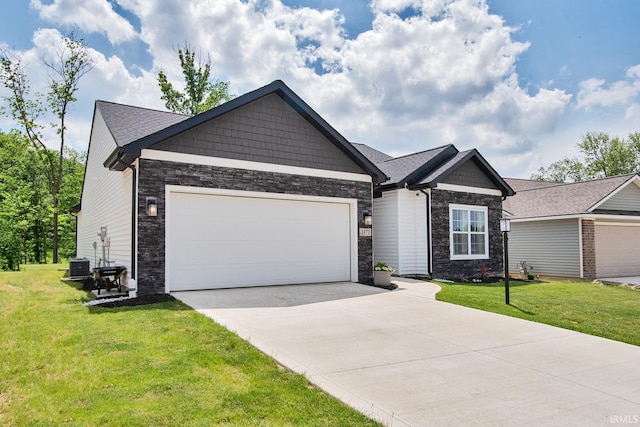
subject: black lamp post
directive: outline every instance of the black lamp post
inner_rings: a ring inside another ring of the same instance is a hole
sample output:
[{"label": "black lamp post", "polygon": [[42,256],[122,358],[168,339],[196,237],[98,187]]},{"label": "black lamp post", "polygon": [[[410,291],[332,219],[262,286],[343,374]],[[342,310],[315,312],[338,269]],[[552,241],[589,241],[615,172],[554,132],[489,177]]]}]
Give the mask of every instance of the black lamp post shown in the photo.
[{"label": "black lamp post", "polygon": [[504,250],[504,255],[505,287],[505,302],[508,306],[510,304],[509,291],[509,272],[508,249],[508,234],[511,230],[511,226],[510,219],[506,218],[502,218],[500,221],[500,229],[503,234]]}]

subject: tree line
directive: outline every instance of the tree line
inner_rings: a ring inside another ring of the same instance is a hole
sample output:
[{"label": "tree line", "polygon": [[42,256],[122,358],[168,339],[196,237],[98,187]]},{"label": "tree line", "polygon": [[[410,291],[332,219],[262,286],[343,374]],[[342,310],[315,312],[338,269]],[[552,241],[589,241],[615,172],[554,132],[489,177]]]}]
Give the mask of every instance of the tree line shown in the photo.
[{"label": "tree line", "polygon": [[[44,263],[52,261],[53,204],[47,181],[43,163],[39,160],[38,155],[24,134],[14,131],[7,133],[0,131],[0,270],[19,270],[21,263]],[[68,258],[75,256],[75,218],[70,212],[71,208],[79,202],[83,179],[85,155],[65,146],[62,158],[63,176],[58,197],[58,227],[59,233],[58,250],[61,257]]]},{"label": "tree line", "polygon": [[613,137],[604,132],[588,132],[582,136],[582,141],[576,145],[580,151],[580,156],[570,157],[565,157],[553,163],[547,167],[540,167],[537,173],[532,174],[531,179],[536,180],[560,182],[577,182],[631,173],[640,173],[640,132],[631,132],[627,138]]}]

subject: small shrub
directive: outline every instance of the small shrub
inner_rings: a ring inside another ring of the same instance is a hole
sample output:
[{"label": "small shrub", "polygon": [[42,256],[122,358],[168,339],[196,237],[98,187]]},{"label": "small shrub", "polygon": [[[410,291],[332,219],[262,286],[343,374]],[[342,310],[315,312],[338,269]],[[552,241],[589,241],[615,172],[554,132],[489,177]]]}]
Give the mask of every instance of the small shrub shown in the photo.
[{"label": "small shrub", "polygon": [[489,277],[491,273],[491,270],[484,264],[480,266],[480,280],[483,282],[487,282],[489,281]]},{"label": "small shrub", "polygon": [[386,264],[382,262],[379,262],[374,265],[374,271],[387,271],[393,274],[394,270]]}]

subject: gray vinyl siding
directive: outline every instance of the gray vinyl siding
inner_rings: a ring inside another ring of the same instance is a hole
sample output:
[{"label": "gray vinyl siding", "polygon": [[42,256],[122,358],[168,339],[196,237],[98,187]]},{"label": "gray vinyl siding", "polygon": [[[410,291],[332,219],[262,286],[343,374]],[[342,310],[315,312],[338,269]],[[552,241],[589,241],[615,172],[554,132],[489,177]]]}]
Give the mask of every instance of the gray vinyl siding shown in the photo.
[{"label": "gray vinyl siding", "polygon": [[535,273],[554,276],[580,277],[580,232],[578,219],[568,219],[566,220],[556,220],[525,222],[512,222],[512,230],[509,234],[509,262],[511,271],[519,272],[519,262],[524,261],[534,268]]},{"label": "gray vinyl siding", "polygon": [[277,95],[271,94],[152,146],[151,149],[189,154],[309,168],[356,173],[365,172],[308,121]]},{"label": "gray vinyl siding", "polygon": [[600,206],[599,205],[598,210],[609,210],[632,211],[640,211],[640,188],[634,184],[629,184]]}]

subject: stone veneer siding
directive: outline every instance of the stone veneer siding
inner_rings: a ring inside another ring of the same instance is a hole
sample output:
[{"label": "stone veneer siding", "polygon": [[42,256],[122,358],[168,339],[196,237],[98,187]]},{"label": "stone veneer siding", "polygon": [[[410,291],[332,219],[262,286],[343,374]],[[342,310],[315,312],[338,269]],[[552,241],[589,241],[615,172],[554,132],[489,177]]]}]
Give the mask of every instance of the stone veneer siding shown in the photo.
[{"label": "stone veneer siding", "polygon": [[[457,280],[471,278],[476,278],[480,276],[480,267],[485,264],[491,271],[493,276],[503,276],[503,239],[500,230],[500,220],[502,213],[502,198],[497,196],[460,192],[455,192],[433,189],[431,193],[432,254],[433,271],[431,276],[435,278]],[[450,227],[449,208],[450,204],[456,204],[480,206],[488,206],[489,246],[489,259],[465,260],[450,260]]]},{"label": "stone veneer siding", "polygon": [[586,279],[591,280],[596,278],[596,258],[595,235],[595,220],[583,219],[581,221],[582,245],[583,278]]},{"label": "stone veneer siding", "polygon": [[[364,211],[372,211],[372,183],[364,182],[238,169],[140,159],[139,164],[138,191],[138,251],[137,278],[138,294],[143,295],[165,293],[165,185],[175,185],[249,191],[357,199],[357,219],[361,219]],[[358,267],[359,281],[364,283],[372,281],[373,250],[372,237],[358,237]],[[144,211],[147,196],[158,198],[158,217],[148,217]]]}]

